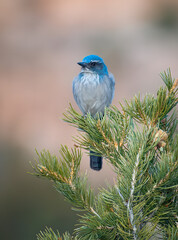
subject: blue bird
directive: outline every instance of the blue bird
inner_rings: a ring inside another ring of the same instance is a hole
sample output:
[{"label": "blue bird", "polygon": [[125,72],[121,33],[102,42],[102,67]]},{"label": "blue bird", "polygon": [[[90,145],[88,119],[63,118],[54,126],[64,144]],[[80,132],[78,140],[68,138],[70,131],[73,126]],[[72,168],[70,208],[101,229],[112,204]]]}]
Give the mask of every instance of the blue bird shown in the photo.
[{"label": "blue bird", "polygon": [[[73,95],[76,102],[83,114],[85,115],[88,113],[90,113],[92,117],[95,117],[98,112],[101,117],[104,113],[105,107],[109,107],[111,103],[114,96],[115,83],[114,76],[110,73],[108,73],[107,67],[104,62],[103,59],[98,56],[94,55],[89,55],[84,58],[82,62],[77,62],[81,67],[81,71],[78,76],[74,78],[73,83]],[[98,155],[92,151],[90,151],[90,166],[93,170],[97,170],[99,171],[102,167],[102,157]]]}]

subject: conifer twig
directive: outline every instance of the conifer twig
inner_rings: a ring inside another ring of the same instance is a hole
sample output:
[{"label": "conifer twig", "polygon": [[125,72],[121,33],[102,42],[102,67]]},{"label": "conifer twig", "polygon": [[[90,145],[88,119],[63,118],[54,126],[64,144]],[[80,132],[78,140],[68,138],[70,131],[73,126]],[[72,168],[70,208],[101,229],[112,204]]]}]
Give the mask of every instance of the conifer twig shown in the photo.
[{"label": "conifer twig", "polygon": [[140,150],[139,153],[137,155],[134,169],[133,170],[131,185],[130,193],[130,197],[127,204],[127,208],[129,213],[130,221],[133,228],[133,234],[134,240],[138,239],[137,238],[137,228],[135,224],[133,209],[132,204],[134,191],[135,187],[136,179],[137,171],[140,160]]}]

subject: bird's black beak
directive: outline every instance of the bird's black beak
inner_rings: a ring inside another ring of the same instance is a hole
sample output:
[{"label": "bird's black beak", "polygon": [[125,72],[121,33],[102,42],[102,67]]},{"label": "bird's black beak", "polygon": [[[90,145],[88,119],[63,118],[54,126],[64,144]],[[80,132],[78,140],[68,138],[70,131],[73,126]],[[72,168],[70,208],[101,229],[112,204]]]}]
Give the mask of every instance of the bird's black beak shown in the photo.
[{"label": "bird's black beak", "polygon": [[84,62],[78,62],[77,64],[84,68],[87,67],[88,64]]}]

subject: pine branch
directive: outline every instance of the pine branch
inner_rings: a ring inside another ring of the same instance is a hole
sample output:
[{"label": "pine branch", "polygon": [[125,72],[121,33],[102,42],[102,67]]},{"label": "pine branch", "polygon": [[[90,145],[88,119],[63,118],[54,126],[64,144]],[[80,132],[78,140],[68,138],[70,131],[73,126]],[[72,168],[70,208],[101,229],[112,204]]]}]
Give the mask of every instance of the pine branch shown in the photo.
[{"label": "pine branch", "polygon": [[68,233],[66,233],[61,236],[57,230],[57,234],[56,232],[55,234],[51,228],[47,228],[46,226],[46,229],[42,232],[41,230],[40,232],[37,236],[37,240],[75,240],[78,239],[73,237]]},{"label": "pine branch", "polygon": [[66,146],[61,146],[59,159],[55,156],[50,154],[49,151],[43,151],[40,155],[37,151],[38,161],[34,167],[35,175],[48,178],[48,179],[53,180],[55,184],[55,188],[66,197],[66,198],[76,209],[81,210],[87,210],[94,213],[94,195],[91,187],[87,184],[87,180],[86,176],[79,176],[79,170],[81,158],[81,151],[75,148],[70,151]]},{"label": "pine branch", "polygon": [[[122,106],[122,111],[119,111],[117,107],[106,108],[103,119],[98,115],[95,119],[89,114],[85,117],[75,111],[71,105],[64,116],[64,120],[75,127],[79,129],[79,136],[75,138],[75,147],[70,150],[65,146],[61,146],[59,157],[50,154],[49,151],[37,152],[38,160],[34,166],[35,175],[47,178],[53,181],[56,189],[72,204],[74,210],[84,211],[85,213],[80,216],[79,224],[74,233],[77,238],[73,238],[67,234],[60,237],[59,233],[55,234],[51,229],[46,229],[46,231],[38,235],[38,240],[46,239],[114,239],[127,239],[142,240],[157,239],[160,237],[171,240],[176,239],[177,203],[177,176],[178,166],[177,162],[178,152],[178,134],[176,134],[177,120],[176,115],[174,110],[177,103],[177,90],[178,80],[173,80],[169,69],[168,71],[161,74],[165,87],[161,87],[157,92],[157,97],[147,94],[142,100],[140,96],[135,96],[130,102],[126,101],[126,105]],[[97,153],[102,155],[113,167],[117,177],[114,186],[110,186],[106,189],[102,188],[96,196],[88,183],[86,175],[79,174],[81,158],[82,158],[81,149],[82,148],[89,152],[90,149]]]},{"label": "pine branch", "polygon": [[169,225],[166,230],[166,233],[164,237],[164,240],[177,240],[178,236],[178,231],[176,226],[173,226],[173,227]]},{"label": "pine branch", "polygon": [[130,197],[127,204],[127,208],[129,213],[129,217],[133,230],[133,236],[134,240],[138,239],[137,238],[137,228],[135,224],[135,220],[132,204],[134,196],[133,196],[135,188],[136,181],[136,177],[139,163],[140,159],[140,155],[138,152],[136,159],[135,166],[133,170],[132,179],[131,184]]},{"label": "pine branch", "polygon": [[154,96],[147,94],[143,100],[140,99],[140,95],[135,97],[131,102],[125,101],[126,105],[127,106],[122,109],[126,112],[134,119],[138,122],[148,126],[151,125],[151,126],[155,126],[167,117],[168,113],[175,107],[178,102],[178,98],[176,96],[177,92],[178,80],[174,80],[172,79],[170,70],[167,70],[167,72],[161,73],[161,77],[163,80],[166,86],[165,88],[161,87],[157,92],[157,97],[155,98]]},{"label": "pine branch", "polygon": [[89,113],[86,118],[80,115],[73,109],[71,104],[67,114],[64,114],[65,117],[64,120],[72,125],[82,130],[83,131],[78,138],[75,138],[75,141],[78,146],[87,150],[87,151],[92,150],[100,154],[108,159],[111,163],[113,165],[117,168],[117,163],[114,159],[118,158],[118,152],[124,154],[126,147],[126,137],[128,133],[130,128],[132,128],[132,122],[128,115],[125,113],[122,114],[116,107],[110,108],[105,108],[105,114],[102,120],[98,119],[93,119]]},{"label": "pine branch", "polygon": [[38,158],[38,163],[37,160],[35,166],[32,166],[35,172],[35,175],[39,176],[46,177],[56,182],[64,183],[69,184],[72,189],[72,184],[75,179],[77,178],[79,170],[81,158],[82,157],[81,152],[81,151],[75,148],[71,150],[71,153],[68,149],[67,146],[61,146],[59,160],[55,155],[51,155],[49,151],[47,151],[43,150],[40,154],[36,151]]}]

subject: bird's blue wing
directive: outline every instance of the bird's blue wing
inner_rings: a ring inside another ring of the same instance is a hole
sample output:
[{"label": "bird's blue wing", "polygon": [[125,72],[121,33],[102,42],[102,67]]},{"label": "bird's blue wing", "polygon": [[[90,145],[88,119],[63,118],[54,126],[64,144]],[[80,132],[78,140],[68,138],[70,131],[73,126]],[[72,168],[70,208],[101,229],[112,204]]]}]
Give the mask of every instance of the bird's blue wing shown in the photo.
[{"label": "bird's blue wing", "polygon": [[112,73],[109,73],[109,75],[104,77],[103,82],[103,84],[102,88],[106,89],[104,91],[105,93],[103,101],[105,105],[105,106],[109,107],[109,106],[112,102],[114,96],[115,88],[115,81],[114,77]]},{"label": "bird's blue wing", "polygon": [[114,96],[115,88],[115,81],[114,77],[112,73],[109,73],[110,87],[110,103],[111,105]]}]

